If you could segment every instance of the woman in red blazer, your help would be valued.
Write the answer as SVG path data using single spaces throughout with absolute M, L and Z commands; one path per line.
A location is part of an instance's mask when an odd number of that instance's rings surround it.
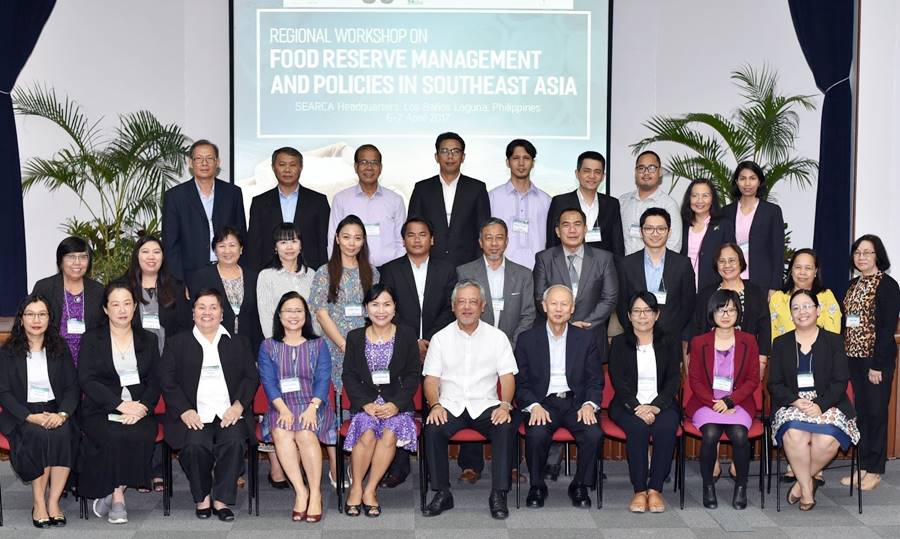
M 732 503 L 734 509 L 744 509 L 747 503 L 746 488 L 750 457 L 750 446 L 747 434 L 757 409 L 753 395 L 759 385 L 759 354 L 755 336 L 734 329 L 741 319 L 742 311 L 739 297 L 735 291 L 720 289 L 712 295 L 707 304 L 707 314 L 713 330 L 693 338 L 691 342 L 691 359 L 689 367 L 689 382 L 692 395 L 685 408 L 686 415 L 703 434 L 700 456 L 700 465 L 703 482 L 703 507 L 715 508 L 717 504 L 713 473 L 717 457 L 717 443 L 725 432 L 733 446 L 734 460 L 737 473 Z

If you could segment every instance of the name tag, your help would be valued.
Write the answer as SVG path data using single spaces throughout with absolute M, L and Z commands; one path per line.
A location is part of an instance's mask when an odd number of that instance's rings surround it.
M 201 367 L 201 378 L 207 379 L 211 379 L 218 378 L 221 372 L 221 367 L 218 365 L 210 365 Z
M 122 423 L 123 419 L 121 414 L 112 413 L 108 413 L 108 421 L 113 422 Z
M 237 304 L 232 303 L 230 304 L 235 316 L 239 316 L 241 309 L 241 305 L 237 305 Z
M 86 325 L 84 321 L 79 319 L 68 319 L 67 324 L 67 333 L 71 335 L 79 335 L 85 333 L 86 329 Z
M 555 388 L 568 387 L 567 376 L 563 373 L 558 374 L 556 373 L 551 373 L 550 382 L 550 386 Z
M 142 328 L 150 330 L 156 330 L 161 329 L 161 325 L 160 320 L 158 315 L 154 314 L 141 314 Z
M 140 384 L 139 374 L 137 370 L 129 370 L 125 371 L 119 375 L 120 385 L 124 386 L 128 386 Z
M 666 304 L 667 294 L 667 292 L 663 291 L 655 291 L 657 292 L 653 292 L 654 296 L 656 297 L 658 304 L 662 305 Z
M 861 326 L 861 319 L 859 315 L 852 314 L 848 314 L 846 320 L 846 327 L 851 328 L 855 328 Z
M 28 387 L 27 398 L 27 402 L 46 402 L 51 400 L 49 385 L 46 385 L 30 383 Z
M 715 376 L 713 382 L 713 390 L 726 391 L 730 392 L 732 389 L 732 378 L 728 377 Z
M 596 227 L 587 231 L 585 241 L 588 242 L 598 242 L 602 241 L 602 236 L 600 228 Z
M 502 311 L 504 308 L 504 299 L 502 298 L 492 298 L 492 309 L 496 311 Z
M 529 221 L 525 219 L 514 219 L 512 224 L 512 228 L 513 232 L 522 233 L 527 234 L 529 230 Z
M 805 373 L 797 373 L 797 380 L 798 388 L 803 388 L 814 387 L 814 375 L 810 372 Z
M 367 223 L 364 225 L 367 236 L 380 236 L 380 223 Z
M 738 245 L 745 257 L 749 257 L 749 250 L 750 244 L 748 240 L 747 242 L 739 243 Z
M 390 374 L 388 370 L 379 370 L 371 373 L 372 377 L 373 383 L 377 385 L 386 385 L 390 383 Z
M 290 378 L 280 379 L 280 388 L 282 393 L 288 393 L 300 391 L 301 387 L 300 385 L 300 381 L 298 377 L 292 377 Z
M 344 306 L 344 312 L 345 316 L 350 317 L 363 317 L 363 308 L 361 304 L 350 304 Z
M 631 238 L 640 239 L 641 237 L 641 232 L 640 225 L 638 224 L 632 224 L 629 229 L 629 235 Z

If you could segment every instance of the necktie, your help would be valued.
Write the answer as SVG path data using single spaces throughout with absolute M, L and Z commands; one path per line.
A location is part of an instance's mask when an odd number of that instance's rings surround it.
M 576 256 L 575 254 L 568 254 L 567 257 L 569 262 L 568 267 L 569 274 L 572 286 L 577 288 L 579 281 L 579 276 L 576 268 L 574 263 Z

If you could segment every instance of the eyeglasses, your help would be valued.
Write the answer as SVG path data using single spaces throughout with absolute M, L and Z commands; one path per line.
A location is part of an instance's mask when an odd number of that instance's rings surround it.
M 646 173 L 654 173 L 658 171 L 660 167 L 656 165 L 649 165 L 647 166 L 643 165 L 639 165 L 635 167 L 635 171 L 640 174 Z
M 437 152 L 443 156 L 452 156 L 457 157 L 463 154 L 463 151 L 459 148 L 442 148 Z
M 739 260 L 736 258 L 721 258 L 717 260 L 718 265 L 723 266 L 730 266 L 735 265 L 739 263 Z
M 722 307 L 717 309 L 716 309 L 715 313 L 720 316 L 731 316 L 735 315 L 737 311 L 735 308 L 731 307 L 731 308 Z
M 811 303 L 808 303 L 800 305 L 795 305 L 791 306 L 791 311 L 794 313 L 807 312 L 811 312 L 815 310 L 817 306 Z
M 295 309 L 283 309 L 279 312 L 284 315 L 293 314 L 302 314 L 305 312 L 303 308 L 299 308 Z
M 216 157 L 193 157 L 192 160 L 193 162 L 198 163 L 206 164 L 207 163 L 214 163 L 218 160 L 217 159 Z
M 630 310 L 631 315 L 635 317 L 651 316 L 654 312 L 653 309 L 648 308 L 638 309 L 640 308 L 635 308 Z
M 874 251 L 862 251 L 858 250 L 853 252 L 853 256 L 857 258 L 867 258 L 876 254 Z
M 361 161 L 357 161 L 357 165 L 362 168 L 369 167 L 369 166 L 373 167 L 377 167 L 381 165 L 381 162 L 378 160 L 359 160 Z
M 45 311 L 41 312 L 24 312 L 22 316 L 24 318 L 35 320 L 45 320 L 49 318 L 49 313 Z
M 650 234 L 654 233 L 661 234 L 665 234 L 669 230 L 669 226 L 643 226 L 642 231 L 646 234 Z
M 86 262 L 90 260 L 89 255 L 83 253 L 79 254 L 73 254 L 66 254 L 63 258 L 68 261 L 73 262 Z

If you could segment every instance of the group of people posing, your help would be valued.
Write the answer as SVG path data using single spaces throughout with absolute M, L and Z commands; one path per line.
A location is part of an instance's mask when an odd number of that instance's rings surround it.
M 766 200 L 765 173 L 755 162 L 741 162 L 733 174 L 732 203 L 722 208 L 714 184 L 702 178 L 691 182 L 680 205 L 661 190 L 662 160 L 651 150 L 637 155 L 634 190 L 619 199 L 597 192 L 605 177 L 605 158 L 590 150 L 577 157 L 577 190 L 550 198 L 531 181 L 537 150 L 527 140 L 513 140 L 506 149 L 510 181 L 488 192 L 483 182 L 461 174 L 466 144 L 456 133 L 442 133 L 434 143 L 439 175 L 416 183 L 407 209 L 399 195 L 379 185 L 383 158 L 375 145 L 361 145 L 354 156 L 358 184 L 336 194 L 330 206 L 325 196 L 301 185 L 302 154 L 282 147 L 271 156 L 279 186 L 254 198 L 247 231 L 240 188 L 219 179 L 218 147 L 198 140 L 190 149 L 191 180 L 169 189 L 163 200 L 162 237 L 138 238 L 126 274 L 104 285 L 90 278 L 92 249 L 82 238 L 68 237 L 56 249 L 57 274 L 40 280 L 19 308 L 9 340 L 0 351 L 0 430 L 8 438 L 13 471 L 32 486 L 34 526 L 65 526 L 59 498 L 70 484 L 110 523 L 128 522 L 125 491 L 165 489 L 160 432 L 186 472 L 197 517 L 232 521 L 248 443 L 271 447 L 268 481 L 275 489 L 293 489 L 292 521 L 317 522 L 323 518 L 322 474 L 345 496 L 344 514 L 379 517 L 378 488 L 395 488 L 409 476 L 411 451 L 426 457 L 426 484 L 436 493 L 421 511 L 431 517 L 453 508 L 447 447 L 455 433 L 470 427 L 491 444 L 490 515 L 504 519 L 511 481 L 530 481 L 526 505 L 541 508 L 559 468 L 551 455 L 555 430 L 565 427 L 577 443 L 577 465 L 567 492 L 573 506 L 590 508 L 602 440 L 601 411 L 625 433 L 633 512 L 664 512 L 663 483 L 670 474 L 679 427 L 698 431 L 704 507 L 715 508 L 720 438 L 732 444 L 733 508 L 746 508 L 751 425 L 760 418 L 764 380 L 771 400 L 771 433 L 792 466 L 788 502 L 812 510 L 820 473 L 841 448 L 858 445 L 864 490 L 877 487 L 886 462 L 887 417 L 896 353 L 893 336 L 900 309 L 900 292 L 881 239 L 869 234 L 854 241 L 848 261 L 853 278 L 841 303 L 822 282 L 814 250 L 796 250 L 784 271 L 784 224 L 780 207 Z M 459 449 L 460 481 L 478 482 L 485 464 L 481 443 L 472 442 Z M 350 455 L 350 480 L 344 482 L 336 444 Z M 517 461 L 520 434 L 524 437 L 527 477 Z M 253 407 L 259 391 L 268 406 Z M 322 445 L 327 448 L 329 467 L 324 469 Z

